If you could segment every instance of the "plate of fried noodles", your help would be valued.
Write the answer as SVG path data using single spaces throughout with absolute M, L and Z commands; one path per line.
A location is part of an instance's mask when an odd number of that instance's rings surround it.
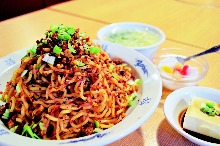
M 96 40 L 91 40 L 85 32 L 81 32 L 79 28 L 60 24 L 56 25 L 51 25 L 45 33 L 44 37 L 36 41 L 33 46 L 26 49 L 19 50 L 1 58 L 0 67 L 1 68 L 0 77 L 0 145 L 20 146 L 25 145 L 37 146 L 42 145 L 53 146 L 57 145 L 61 146 L 76 145 L 105 145 L 115 141 L 127 135 L 135 130 L 143 124 L 153 113 L 157 107 L 162 94 L 162 85 L 160 75 L 152 63 L 147 58 L 135 51 L 122 46 Z

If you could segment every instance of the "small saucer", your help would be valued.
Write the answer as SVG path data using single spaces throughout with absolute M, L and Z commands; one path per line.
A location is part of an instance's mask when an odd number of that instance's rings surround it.
M 220 90 L 215 89 L 206 87 L 197 86 L 193 86 L 191 87 L 187 87 L 175 90 L 175 91 L 168 95 L 165 101 L 164 106 L 164 110 L 165 116 L 167 120 L 174 129 L 180 134 L 189 140 L 199 145 L 211 146 L 215 145 L 219 145 L 219 144 L 208 142 L 206 141 L 193 136 L 185 132 L 181 127 L 179 121 L 179 116 L 182 111 L 188 107 L 191 101 L 192 97 L 196 96 L 198 97 L 205 98 L 209 100 L 211 100 L 215 102 L 220 103 Z

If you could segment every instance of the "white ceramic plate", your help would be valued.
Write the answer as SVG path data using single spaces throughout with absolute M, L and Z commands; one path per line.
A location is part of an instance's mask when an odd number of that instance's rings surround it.
M 138 128 L 142 124 L 150 117 L 157 107 L 161 98 L 162 92 L 162 84 L 160 76 L 157 70 L 151 62 L 145 57 L 137 52 L 118 45 L 113 44 L 109 44 L 105 42 L 95 41 L 96 43 L 100 44 L 105 51 L 112 57 L 120 58 L 124 60 L 133 68 L 135 76 L 142 80 L 142 84 L 138 93 L 138 98 L 136 98 L 136 105 L 132 106 L 128 111 L 128 115 L 119 123 L 111 128 L 110 128 L 99 133 L 84 137 L 66 140 L 38 140 L 18 135 L 19 134 L 11 133 L 1 122 L 0 127 L 0 145 L 11 145 L 22 146 L 26 145 L 33 146 L 53 146 L 60 145 L 58 146 L 87 145 L 93 146 L 101 145 L 105 145 L 117 140 L 127 135 Z M 0 75 L 0 91 L 4 91 L 5 89 L 6 82 L 10 80 L 13 72 L 20 64 L 20 60 L 25 54 L 27 49 L 23 49 L 8 55 L 1 59 L 0 66 L 1 70 Z
M 208 146 L 218 145 L 220 144 L 216 144 L 205 141 L 192 136 L 184 131 L 182 129 L 179 124 L 179 122 L 178 117 L 181 112 L 182 111 L 188 107 L 193 96 L 194 97 L 195 96 L 204 98 L 220 103 L 220 90 L 210 88 L 206 87 L 193 86 L 191 87 L 187 87 L 179 89 L 169 94 L 165 101 L 164 106 L 164 111 L 166 118 L 170 124 L 178 133 L 182 135 L 186 138 L 194 143 L 201 145 Z

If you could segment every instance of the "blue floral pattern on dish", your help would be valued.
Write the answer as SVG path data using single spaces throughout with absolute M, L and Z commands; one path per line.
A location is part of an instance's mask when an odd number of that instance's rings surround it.
M 71 140 L 67 142 L 59 143 L 62 144 L 71 144 L 80 142 L 84 142 L 97 138 L 102 138 L 104 136 L 108 135 L 110 132 L 106 133 L 101 133 L 103 134 L 98 133 L 88 138 L 85 138 L 77 140 L 78 139 L 74 140 Z
M 8 131 L 4 129 L 0 129 L 0 136 L 4 135 L 8 135 L 10 133 Z
M 152 98 L 147 97 L 145 98 L 144 98 L 140 101 L 139 105 L 142 105 L 150 103 L 151 99 Z
M 105 44 L 101 44 L 101 48 L 105 51 L 107 51 L 108 47 L 109 46 Z
M 140 67 L 141 67 L 142 70 L 144 74 L 146 74 L 148 77 L 148 72 L 147 68 L 145 64 L 143 64 L 143 60 L 139 59 L 136 59 L 136 64 L 133 65 Z
M 8 59 L 3 62 L 5 62 L 7 66 L 11 66 L 17 63 L 16 62 L 16 61 L 11 58 Z

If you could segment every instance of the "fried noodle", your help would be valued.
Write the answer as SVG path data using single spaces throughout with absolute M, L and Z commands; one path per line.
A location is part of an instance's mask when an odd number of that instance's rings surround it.
M 120 59 L 111 59 L 108 55 L 100 46 L 93 43 L 84 33 L 80 33 L 78 29 L 73 29 L 75 33 L 69 33 L 70 38 L 66 39 L 63 37 L 71 28 L 61 25 L 57 25 L 57 30 L 53 30 L 53 27 L 48 30 L 45 38 L 36 41 L 35 51 L 33 48 L 27 52 L 26 56 L 21 59 L 21 63 L 18 69 L 14 72 L 13 76 L 9 82 L 7 82 L 6 89 L 3 93 L 1 98 L 6 101 L 6 104 L 0 107 L 0 113 L 1 119 L 9 129 L 18 126 L 14 132 L 20 134 L 24 135 L 24 125 L 32 127 L 32 131 L 40 138 L 45 139 L 66 139 L 79 137 L 93 134 L 95 128 L 105 129 L 109 128 L 118 123 L 126 116 L 126 111 L 128 108 L 129 100 L 128 96 L 138 90 L 138 84 L 128 84 L 129 81 L 135 79 L 132 75 L 131 68 Z M 11 110 L 8 118 L 2 118 L 7 108 Z M 52 63 L 44 57 L 49 56 L 49 60 L 56 58 Z M 60 49 L 60 53 L 54 50 L 56 46 Z M 95 49 L 97 52 L 92 52 L 91 48 Z M 94 124 L 95 121 L 99 123 L 98 126 Z

